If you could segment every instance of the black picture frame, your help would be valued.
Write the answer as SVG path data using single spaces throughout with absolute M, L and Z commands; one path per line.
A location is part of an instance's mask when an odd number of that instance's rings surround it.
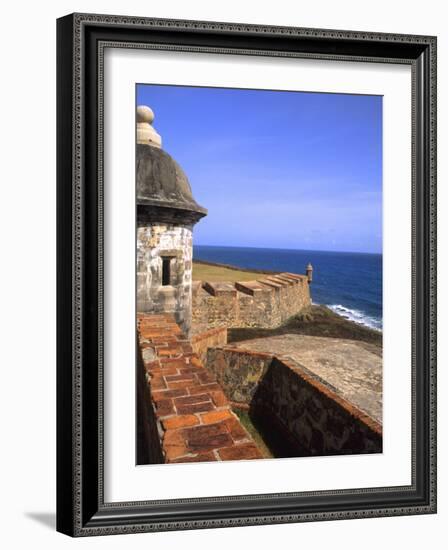
M 72 14 L 57 20 L 57 303 L 57 438 L 57 530 L 70 536 L 82 536 L 182 529 L 188 529 L 432 513 L 436 512 L 436 37 L 222 23 L 86 14 Z M 102 473 L 103 333 L 103 267 L 102 106 L 103 52 L 111 46 L 125 48 L 155 47 L 162 49 L 231 53 L 389 63 L 406 63 L 412 66 L 413 181 L 412 288 L 413 292 L 412 315 L 412 482 L 411 486 L 315 492 L 251 495 L 152 502 L 149 489 L 147 502 L 104 503 Z

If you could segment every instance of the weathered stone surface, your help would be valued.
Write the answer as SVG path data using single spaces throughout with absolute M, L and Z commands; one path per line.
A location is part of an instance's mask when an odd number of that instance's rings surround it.
M 172 463 L 177 463 L 200 462 L 212 462 L 218 460 L 217 456 L 212 452 L 203 452 L 205 453 L 190 454 L 192 455 L 182 457 L 182 458 L 175 460 L 171 460 Z
M 242 292 L 251 296 L 261 292 L 266 291 L 266 287 L 257 281 L 246 281 L 242 282 L 235 282 L 235 286 L 238 291 Z
M 256 447 L 251 437 L 241 425 L 237 417 L 232 411 L 229 403 L 215 377 L 207 371 L 199 357 L 193 353 L 192 348 L 178 327 L 173 316 L 168 314 L 138 314 L 138 330 L 139 342 L 145 346 L 139 356 L 139 371 L 146 373 L 146 378 L 140 377 L 144 386 L 139 393 L 146 401 L 139 404 L 139 410 L 150 410 L 152 414 L 146 416 L 146 427 L 140 431 L 150 439 L 145 447 L 152 449 L 148 454 L 158 462 L 181 462 L 262 458 L 261 451 L 255 452 L 252 447 L 244 448 L 233 454 L 228 450 L 228 458 L 223 458 L 216 452 L 220 449 L 238 447 L 249 442 Z M 147 363 L 143 359 L 143 351 L 154 350 L 154 353 L 146 353 Z M 165 357 L 167 350 L 176 354 L 176 357 Z M 168 343 L 163 346 L 164 334 Z M 157 345 L 152 343 L 152 338 L 157 339 Z
M 345 340 L 292 335 L 284 335 L 279 337 L 259 339 L 208 350 L 206 367 L 213 373 L 231 401 L 248 407 L 251 416 L 258 425 L 266 427 L 266 432 L 277 439 L 276 447 L 281 456 L 292 456 L 382 452 L 381 401 L 381 359 L 376 348 L 369 344 Z
M 316 337 L 294 334 L 286 334 L 241 342 L 233 346 L 241 349 L 273 354 L 288 357 L 299 363 L 310 372 L 318 377 L 343 397 L 361 409 L 378 422 L 382 421 L 382 358 L 380 350 L 377 346 L 359 341 L 320 337 Z
M 221 346 L 227 344 L 227 327 L 219 327 L 208 329 L 197 325 L 192 327 L 193 333 L 191 337 L 191 342 L 194 353 L 196 353 L 203 363 L 206 359 L 207 351 L 209 347 Z
M 206 413 L 200 415 L 201 421 L 203 424 L 207 424 L 217 422 L 228 419 L 234 419 L 233 413 L 230 410 L 227 409 L 223 410 L 216 410 Z
M 164 418 L 162 421 L 163 428 L 166 430 L 175 429 L 186 427 L 190 427 L 199 424 L 200 422 L 199 418 L 195 415 L 175 415 L 175 416 Z
M 190 226 L 180 226 L 164 224 L 141 225 L 137 229 L 137 311 L 141 312 L 162 313 L 173 313 L 182 330 L 187 334 L 190 330 L 191 320 L 192 248 L 192 231 Z M 170 263 L 171 278 L 170 285 L 162 285 L 162 265 L 164 256 L 171 258 Z
M 212 295 L 216 297 L 217 296 L 227 296 L 230 298 L 236 295 L 236 290 L 235 286 L 230 283 L 224 282 L 203 282 L 203 288 Z
M 377 453 L 382 451 L 382 430 L 381 425 L 357 407 L 307 371 L 300 364 L 275 357 L 261 380 L 250 404 L 250 414 L 259 423 L 266 423 L 271 430 L 281 433 L 286 443 L 297 450 L 289 456 L 300 456 L 301 454 L 318 455 L 365 453 Z
M 187 176 L 177 162 L 161 148 L 139 143 L 136 150 L 136 173 L 137 203 L 138 209 L 144 211 L 144 207 L 155 207 L 161 209 L 171 209 L 181 211 L 187 216 L 189 212 L 195 215 L 196 221 L 207 214 L 207 210 L 197 204 L 193 197 L 190 185 Z
M 202 282 L 200 281 L 192 281 L 192 296 L 195 297 L 198 293 L 202 287 Z
M 241 445 L 237 447 L 230 447 L 218 450 L 218 453 L 222 461 L 223 460 L 243 460 L 247 459 L 256 458 L 258 451 L 257 447 L 253 443 L 248 443 L 250 444 Z
M 254 327 L 275 328 L 311 304 L 309 286 L 306 277 L 302 275 L 293 276 L 289 273 L 261 278 L 260 280 L 231 283 L 227 282 L 202 282 L 202 288 L 196 285 L 192 303 L 193 332 L 198 332 L 215 327 L 238 328 L 245 327 Z
M 152 125 L 154 118 L 154 114 L 151 108 L 145 105 L 138 105 L 136 114 L 137 126 L 137 143 L 140 144 L 151 145 L 155 147 L 161 148 L 162 144 L 161 136 L 160 136 Z
M 216 378 L 219 384 L 224 390 L 227 396 L 232 402 L 243 403 L 250 403 L 261 379 L 272 361 L 272 354 L 259 354 L 230 346 L 215 348 L 210 348 L 207 353 L 206 367 Z

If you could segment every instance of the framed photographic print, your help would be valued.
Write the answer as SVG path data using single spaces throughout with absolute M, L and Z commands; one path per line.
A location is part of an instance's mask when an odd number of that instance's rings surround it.
M 78 536 L 431 513 L 436 512 L 436 293 L 435 264 L 436 244 L 436 37 L 81 14 L 58 19 L 58 482 L 57 529 Z

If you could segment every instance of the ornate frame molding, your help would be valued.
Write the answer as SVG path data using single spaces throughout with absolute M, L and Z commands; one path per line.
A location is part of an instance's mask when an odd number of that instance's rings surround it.
M 436 37 L 361 32 L 85 14 L 75 14 L 58 20 L 58 412 L 58 530 L 73 536 L 84 536 L 180 529 L 188 529 L 432 513 L 436 511 L 436 43 Z M 107 47 L 310 58 L 364 62 L 403 63 L 412 65 L 413 134 L 412 155 L 413 341 L 412 363 L 413 457 L 412 486 L 365 489 L 155 501 L 104 503 L 102 426 L 103 282 L 103 107 L 104 51 Z M 84 420 L 90 414 L 97 416 L 94 426 Z M 86 318 L 87 309 L 96 311 L 95 319 Z M 162 507 L 167 510 L 162 518 L 154 512 Z M 380 495 L 384 495 L 383 504 L 377 504 Z M 275 502 L 276 513 L 270 512 Z M 90 123 L 94 112 L 95 124 Z

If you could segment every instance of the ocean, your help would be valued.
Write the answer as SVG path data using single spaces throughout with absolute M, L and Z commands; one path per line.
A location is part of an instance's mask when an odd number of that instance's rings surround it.
M 278 271 L 305 274 L 306 267 L 309 262 L 313 265 L 313 279 L 311 290 L 313 303 L 325 305 L 340 315 L 355 322 L 378 330 L 382 330 L 382 254 L 276 249 L 211 246 L 193 246 L 193 258 L 245 268 Z

